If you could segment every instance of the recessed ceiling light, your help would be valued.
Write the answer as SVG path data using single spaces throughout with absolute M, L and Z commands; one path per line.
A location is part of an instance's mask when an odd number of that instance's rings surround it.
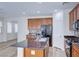
M 39 14 L 40 12 L 38 9 L 37 13 Z
M 23 12 L 21 13 L 24 15 L 27 13 Z
M 54 12 L 57 12 L 57 9 L 55 9 Z

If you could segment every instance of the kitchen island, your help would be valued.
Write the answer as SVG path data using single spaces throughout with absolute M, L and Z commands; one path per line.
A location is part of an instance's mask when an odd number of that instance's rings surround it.
M 12 45 L 12 46 L 16 47 L 20 47 L 24 48 L 24 57 L 47 57 L 48 56 L 49 48 L 49 41 L 47 37 L 47 39 L 43 38 L 40 39 L 40 40 L 32 42 L 28 43 L 30 42 L 26 42 L 26 40 Z M 43 41 L 43 39 L 44 39 L 44 40 Z

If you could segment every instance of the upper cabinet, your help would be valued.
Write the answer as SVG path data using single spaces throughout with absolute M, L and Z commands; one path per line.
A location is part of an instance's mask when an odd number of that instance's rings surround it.
M 74 21 L 78 20 L 77 19 L 77 8 L 76 8 L 72 11 L 74 12 L 74 16 L 72 17 L 74 17 Z
M 42 19 L 42 25 L 51 25 L 52 23 L 52 18 L 46 18 Z
M 41 25 L 41 20 L 39 19 L 34 19 L 34 25 L 35 29 L 40 29 Z
M 73 12 L 72 10 L 69 14 L 69 25 L 70 31 L 72 29 L 72 25 L 74 21 L 74 19 L 73 15 L 74 17 Z
M 28 20 L 28 25 L 29 29 L 33 27 L 33 26 L 32 23 L 33 25 L 33 20 L 29 19 Z
M 77 18 L 79 21 L 79 3 L 77 6 Z
M 73 23 L 77 20 L 79 20 L 79 3 L 76 7 L 69 12 L 69 29 L 72 30 Z
M 41 20 L 39 19 L 28 19 L 28 28 L 31 29 L 39 29 L 41 25 Z
M 40 29 L 41 25 L 51 25 L 52 23 L 52 18 L 34 18 L 32 19 L 28 19 L 28 28 L 31 29 Z

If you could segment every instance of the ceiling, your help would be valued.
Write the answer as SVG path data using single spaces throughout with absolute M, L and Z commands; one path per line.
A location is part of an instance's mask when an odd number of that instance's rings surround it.
M 40 16 L 45 15 L 52 15 L 52 13 L 59 11 L 65 9 L 63 10 L 68 9 L 77 4 L 77 2 L 70 2 L 64 3 L 64 4 L 63 6 L 63 2 L 0 2 L 0 14 L 2 14 L 8 17 L 12 17 L 25 16 L 31 16 L 42 15 Z

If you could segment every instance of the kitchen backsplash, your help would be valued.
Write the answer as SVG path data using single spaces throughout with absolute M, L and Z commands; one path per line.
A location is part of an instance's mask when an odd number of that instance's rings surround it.
M 78 30 L 77 36 L 79 37 L 79 32 Z
M 29 29 L 29 33 L 36 34 L 38 33 L 41 34 L 41 30 L 39 29 Z

